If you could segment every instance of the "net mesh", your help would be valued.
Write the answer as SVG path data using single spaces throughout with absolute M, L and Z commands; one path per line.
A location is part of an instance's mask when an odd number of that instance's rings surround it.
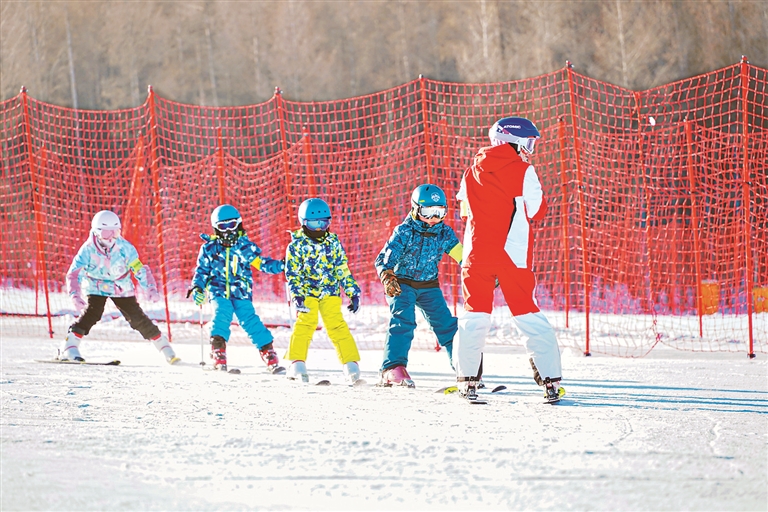
M 2 148 L 0 272 L 1 312 L 6 330 L 24 328 L 8 318 L 39 317 L 48 319 L 48 330 L 62 332 L 73 313 L 63 280 L 70 262 L 89 232 L 90 220 L 97 211 L 110 208 L 121 216 L 124 234 L 152 270 L 166 300 L 148 309 L 154 319 L 174 325 L 195 321 L 196 312 L 185 298 L 201 241 L 198 234 L 210 232 L 209 214 L 218 203 L 233 203 L 242 213 L 246 230 L 268 257 L 283 258 L 290 231 L 298 228 L 297 207 L 306 197 L 322 197 L 332 206 L 333 224 L 349 256 L 351 270 L 363 289 L 363 314 L 386 331 L 387 307 L 372 263 L 394 227 L 406 217 L 411 190 L 425 181 L 440 185 L 446 193 L 451 208 L 446 222 L 461 236 L 464 229 L 454 200 L 462 174 L 479 147 L 487 144 L 487 128 L 500 117 L 515 115 L 532 119 L 543 133 L 533 159 L 550 206 L 547 218 L 535 226 L 535 266 L 538 302 L 556 328 L 560 343 L 587 352 L 640 357 L 659 344 L 682 350 L 764 352 L 768 351 L 768 107 L 766 70 L 743 63 L 637 93 L 581 75 L 569 67 L 531 79 L 488 84 L 460 84 L 421 79 L 369 95 L 327 102 L 289 102 L 278 90 L 270 101 L 256 105 L 214 108 L 182 104 L 151 94 L 140 108 L 111 111 L 77 111 L 37 101 L 24 92 L 0 104 L 0 140 Z M 255 296 L 266 324 L 288 325 L 284 278 L 254 272 Z M 494 313 L 490 343 L 521 343 L 507 309 L 500 306 Z M 457 265 L 444 257 L 440 282 L 449 305 L 456 310 L 462 305 Z M 361 348 L 381 348 L 383 336 L 357 339 Z M 434 344 L 428 337 L 416 344 L 425 348 Z M 504 306 L 504 297 L 497 291 L 496 305 Z

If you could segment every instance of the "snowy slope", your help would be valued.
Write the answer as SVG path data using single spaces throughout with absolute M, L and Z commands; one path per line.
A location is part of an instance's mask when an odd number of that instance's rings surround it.
M 526 356 L 517 347 L 490 347 L 485 359 L 486 381 L 509 386 L 506 393 L 490 396 L 488 406 L 474 406 L 433 391 L 453 381 L 445 353 L 413 350 L 409 367 L 418 389 L 346 388 L 334 351 L 312 347 L 307 364 L 314 380 L 327 377 L 336 384 L 328 387 L 304 386 L 265 373 L 255 348 L 240 340 L 229 345 L 230 364 L 243 370 L 239 377 L 200 370 L 200 344 L 188 339 L 173 343 L 185 364 L 169 367 L 147 341 L 99 341 L 92 336 L 83 341 L 83 353 L 91 360 L 122 359 L 122 367 L 78 367 L 37 363 L 33 359 L 52 357 L 59 342 L 45 337 L 20 337 L 2 324 L 1 378 L 2 510 L 561 510 L 765 510 L 768 506 L 768 373 L 765 359 L 748 360 L 744 354 L 699 354 L 656 349 L 646 358 L 634 360 L 563 353 L 566 399 L 557 407 L 541 403 L 541 391 L 532 381 Z M 362 376 L 373 384 L 382 352 L 363 351 Z M 286 347 L 288 329 L 278 329 L 278 346 Z M 136 340 L 135 334 L 122 329 L 123 340 Z

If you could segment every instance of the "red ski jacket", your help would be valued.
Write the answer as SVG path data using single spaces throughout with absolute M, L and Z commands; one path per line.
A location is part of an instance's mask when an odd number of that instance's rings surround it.
M 506 254 L 518 268 L 531 268 L 533 239 L 528 220 L 538 220 L 544 217 L 547 209 L 541 186 L 533 166 L 524 161 L 511 145 L 503 144 L 498 146 L 481 148 L 475 157 L 473 165 L 465 171 L 458 199 L 467 203 L 467 223 L 464 238 L 464 256 L 463 265 L 499 263 L 499 258 Z

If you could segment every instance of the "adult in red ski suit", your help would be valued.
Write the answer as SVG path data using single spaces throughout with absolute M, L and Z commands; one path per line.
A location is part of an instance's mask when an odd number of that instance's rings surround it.
M 533 235 L 529 221 L 543 219 L 547 207 L 535 168 L 526 161 L 540 135 L 535 126 L 525 118 L 509 117 L 495 123 L 489 133 L 492 146 L 480 148 L 473 163 L 464 173 L 458 198 L 462 203 L 462 215 L 466 214 L 462 271 L 462 287 L 464 298 L 464 311 L 459 317 L 459 330 L 453 353 L 459 388 L 465 395 L 482 376 L 482 355 L 490 325 L 496 281 L 500 286 L 517 327 L 521 331 L 537 383 L 547 386 L 557 397 L 561 372 L 560 352 L 553 328 L 537 305 L 534 293 L 536 282 L 532 269 Z

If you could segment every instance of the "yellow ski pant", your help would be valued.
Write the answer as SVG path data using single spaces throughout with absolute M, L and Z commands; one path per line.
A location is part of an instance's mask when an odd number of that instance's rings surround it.
M 318 312 L 322 315 L 324 326 L 328 335 L 336 350 L 338 358 L 342 364 L 360 360 L 358 349 L 347 324 L 341 313 L 342 299 L 338 296 L 331 296 L 320 299 L 307 297 L 304 302 L 305 306 L 309 308 L 309 312 L 299 313 L 291 336 L 288 351 L 284 357 L 292 361 L 300 360 L 306 361 L 310 344 L 318 323 Z

